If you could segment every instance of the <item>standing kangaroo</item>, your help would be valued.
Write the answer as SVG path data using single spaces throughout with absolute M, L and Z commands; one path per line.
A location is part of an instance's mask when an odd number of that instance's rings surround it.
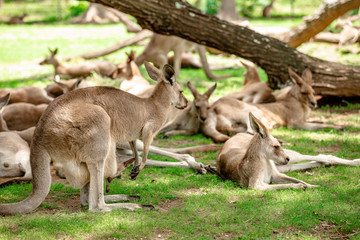
M 90 211 L 108 211 L 112 209 L 125 208 L 129 210 L 147 207 L 139 204 L 127 203 L 106 204 L 105 200 L 110 196 L 104 196 L 104 178 L 114 177 L 117 171 L 116 150 L 116 142 L 127 142 L 131 143 L 135 158 L 135 163 L 131 174 L 133 178 L 142 170 L 145 164 L 150 144 L 166 119 L 167 113 L 171 105 L 181 108 L 186 108 L 187 100 L 182 94 L 182 89 L 175 80 L 173 68 L 169 65 L 165 65 L 162 72 L 145 62 L 146 70 L 151 78 L 158 81 L 152 95 L 146 100 L 112 87 L 92 87 L 75 90 L 57 98 L 50 104 L 40 120 L 35 131 L 31 148 L 30 159 L 33 177 L 33 187 L 31 195 L 21 202 L 0 205 L 0 214 L 20 214 L 27 213 L 35 209 L 45 198 L 50 190 L 51 180 L 49 164 L 51 160 L 57 168 L 62 170 L 70 184 L 75 188 L 80 188 L 81 205 L 88 205 Z M 135 145 L 135 140 L 141 136 L 144 142 L 144 148 L 142 162 L 139 160 Z M 122 199 L 120 195 L 115 195 L 112 199 Z
M 204 46 L 197 44 L 175 36 L 168 36 L 154 33 L 150 41 L 143 52 L 134 60 L 138 66 L 142 65 L 144 61 L 149 61 L 160 67 L 168 63 L 168 54 L 170 51 L 174 51 L 174 65 L 175 71 L 178 75 L 180 73 L 182 54 L 190 48 L 195 47 L 199 55 L 201 62 L 203 68 L 205 73 L 208 78 L 213 80 L 217 79 L 221 79 L 231 77 L 231 75 L 216 76 L 211 72 L 206 56 L 206 51 Z
M 255 136 L 245 133 L 240 133 L 234 136 L 225 142 L 216 159 L 216 172 L 222 179 L 229 179 L 241 186 L 259 190 L 272 190 L 288 188 L 292 188 L 299 189 L 317 187 L 317 186 L 308 184 L 300 180 L 288 176 L 279 172 L 274 164 L 286 165 L 290 160 L 280 145 L 280 143 L 273 137 L 265 126 L 255 117 L 250 112 L 249 119 L 251 127 L 255 133 Z M 270 185 L 271 182 L 276 183 L 292 182 L 287 184 L 282 184 Z
M 232 135 L 241 132 L 252 131 L 248 116 L 251 111 L 269 130 L 281 126 L 292 128 L 311 130 L 316 130 L 326 128 L 342 129 L 342 126 L 330 124 L 306 122 L 311 109 L 315 108 L 317 104 L 314 95 L 314 91 L 311 86 L 312 79 L 312 75 L 309 69 L 304 70 L 302 77 L 298 76 L 295 72 L 289 69 L 289 74 L 294 83 L 288 91 L 280 97 L 277 97 L 277 101 L 273 103 L 259 104 L 252 104 L 243 102 L 233 98 L 227 97 L 221 98 L 212 104 L 208 112 L 208 117 L 205 122 L 201 125 L 201 130 L 204 135 L 210 137 L 216 142 L 225 142 L 230 137 L 223 133 L 228 133 Z

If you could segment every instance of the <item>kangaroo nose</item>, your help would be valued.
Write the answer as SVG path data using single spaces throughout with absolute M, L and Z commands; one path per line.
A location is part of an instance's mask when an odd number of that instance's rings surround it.
M 206 118 L 204 117 L 200 117 L 202 122 L 205 122 Z
M 287 155 L 286 160 L 287 164 L 290 160 L 290 159 Z

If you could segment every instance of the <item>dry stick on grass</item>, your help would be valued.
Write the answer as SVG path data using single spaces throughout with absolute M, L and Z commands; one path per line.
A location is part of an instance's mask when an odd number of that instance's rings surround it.
M 137 43 L 147 38 L 151 37 L 153 33 L 151 31 L 147 30 L 143 30 L 139 32 L 134 36 L 134 37 L 120 41 L 111 46 L 108 47 L 104 49 L 91 52 L 78 55 L 71 57 L 65 58 L 64 60 L 68 61 L 74 58 L 80 57 L 85 59 L 89 59 L 96 58 L 102 56 L 107 55 L 125 47 L 136 44 Z

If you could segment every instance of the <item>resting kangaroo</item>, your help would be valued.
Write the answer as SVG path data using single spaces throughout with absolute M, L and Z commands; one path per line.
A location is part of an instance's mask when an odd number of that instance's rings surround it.
M 224 78 L 231 77 L 231 75 L 219 76 L 214 75 L 211 71 L 208 63 L 206 57 L 205 51 L 205 47 L 175 36 L 167 36 L 159 34 L 153 34 L 152 38 L 141 55 L 140 55 L 134 60 L 138 66 L 142 65 L 144 61 L 152 62 L 156 65 L 160 67 L 168 63 L 168 53 L 173 50 L 174 54 L 174 65 L 175 71 L 178 75 L 180 71 L 182 54 L 187 50 L 195 46 L 198 53 L 200 57 L 201 62 L 206 75 L 210 79 L 220 79 Z
M 118 64 L 115 71 L 111 74 L 113 79 L 120 78 L 125 78 L 120 85 L 120 89 L 140 97 L 146 97 L 150 96 L 154 88 L 154 85 L 152 85 L 141 75 L 138 65 L 134 62 L 135 56 L 135 52 L 133 51 L 128 54 L 128 58 L 125 63 Z
M 166 118 L 167 113 L 171 105 L 181 108 L 186 108 L 187 100 L 182 94 L 182 90 L 175 80 L 174 76 L 175 72 L 171 66 L 165 65 L 162 73 L 146 62 L 145 66 L 151 78 L 158 81 L 152 95 L 146 100 L 112 87 L 92 87 L 75 90 L 57 98 L 50 104 L 37 125 L 31 147 L 30 159 L 33 177 L 33 187 L 31 195 L 21 202 L 0 205 L 0 214 L 20 214 L 32 211 L 43 201 L 49 192 L 51 183 L 49 162 L 52 160 L 55 166 L 62 170 L 70 184 L 75 188 L 80 188 L 81 205 L 88 205 L 90 211 L 105 211 L 120 208 L 132 210 L 147 207 L 138 204 L 126 203 L 106 204 L 105 200 L 108 196 L 104 197 L 104 178 L 116 176 L 117 166 L 115 153 L 117 142 L 130 142 L 133 148 L 135 163 L 131 174 L 133 178 L 142 170 L 146 162 L 149 146 L 153 138 L 159 130 Z M 142 162 L 139 160 L 135 145 L 135 140 L 141 136 L 144 142 L 144 149 Z
M 235 134 L 241 132 L 251 131 L 248 115 L 251 111 L 269 130 L 281 126 L 285 126 L 290 128 L 294 128 L 310 130 L 314 130 L 326 128 L 342 129 L 344 127 L 338 125 L 318 123 L 312 123 L 306 121 L 311 110 L 315 108 L 317 103 L 314 95 L 314 91 L 311 86 L 312 76 L 310 69 L 305 69 L 303 73 L 302 78 L 290 69 L 289 72 L 291 79 L 295 82 L 285 96 L 278 98 L 276 102 L 263 104 L 252 104 L 243 102 L 233 98 L 227 97 L 222 98 L 212 104 L 208 112 L 208 117 L 205 122 L 201 125 L 201 130 L 204 135 L 210 137 L 216 142 L 224 142 L 230 138 L 223 133 Z
M 187 85 L 192 94 L 193 94 L 194 98 L 193 102 L 185 109 L 180 111 L 178 109 L 176 112 L 172 111 L 172 116 L 170 120 L 164 125 L 160 132 L 166 132 L 163 137 L 170 137 L 176 134 L 193 135 L 199 132 L 200 128 L 200 123 L 207 118 L 207 113 L 209 106 L 209 98 L 216 88 L 217 84 L 208 89 L 204 94 L 200 94 L 192 84 L 188 81 Z
M 245 63 L 245 62 L 241 61 L 242 65 L 247 69 L 244 80 L 244 86 L 240 91 L 229 94 L 228 97 L 232 97 L 245 102 L 252 103 L 264 103 L 275 102 L 276 100 L 272 93 L 274 91 L 269 87 L 268 87 L 267 83 L 261 82 L 260 77 L 256 68 Z
M 241 186 L 259 190 L 272 190 L 288 188 L 294 188 L 299 189 L 317 187 L 317 186 L 308 184 L 300 180 L 288 176 L 279 172 L 274 164 L 286 165 L 290 160 L 278 142 L 270 133 L 264 125 L 255 117 L 250 112 L 249 116 L 249 120 L 251 127 L 255 133 L 255 136 L 245 133 L 240 133 L 234 136 L 225 142 L 216 159 L 216 172 L 222 179 L 229 179 Z M 271 182 L 278 183 L 290 182 L 292 183 L 282 184 L 270 185 Z
M 15 103 L 4 107 L 2 115 L 4 120 L 6 121 L 7 126 L 9 130 L 14 130 L 21 131 L 35 126 L 48 105 L 49 104 L 42 104 L 36 105 L 28 103 L 18 102 L 20 103 Z
M 53 99 L 53 98 L 48 96 L 45 90 L 32 86 L 23 86 L 25 87 L 21 87 L 13 89 L 9 88 L 5 88 L 0 90 L 0 97 L 3 97 L 9 93 L 10 93 L 10 95 L 9 104 L 21 102 L 31 103 L 36 105 L 45 103 L 46 104 L 50 103 Z
M 82 78 L 78 78 L 66 80 L 67 81 L 61 80 L 59 75 L 56 75 L 54 79 L 53 78 L 54 83 L 48 85 L 45 89 L 48 95 L 55 98 L 61 95 L 79 88 L 83 88 L 91 86 Z
M 89 61 L 82 64 L 75 65 L 71 66 L 64 65 L 60 63 L 60 61 L 56 57 L 58 50 L 57 48 L 54 50 L 49 49 L 50 53 L 51 54 L 38 64 L 42 65 L 49 64 L 54 66 L 55 71 L 54 76 L 59 75 L 63 77 L 68 77 L 72 78 L 81 77 L 88 77 L 92 72 L 96 72 L 101 75 L 110 77 L 112 73 L 116 67 L 114 64 L 104 60 L 100 61 Z

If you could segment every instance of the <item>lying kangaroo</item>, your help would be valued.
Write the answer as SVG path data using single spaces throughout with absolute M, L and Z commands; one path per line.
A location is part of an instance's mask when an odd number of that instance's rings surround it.
M 4 107 L 2 115 L 4 120 L 6 121 L 7 126 L 9 130 L 14 130 L 21 131 L 27 129 L 36 125 L 46 108 L 47 108 L 48 104 L 41 104 L 37 105 L 26 103 L 18 102 L 20 103 L 15 103 Z
M 62 77 L 72 78 L 83 77 L 88 77 L 93 71 L 103 76 L 110 77 L 112 73 L 116 67 L 114 64 L 104 60 L 94 61 L 89 61 L 82 64 L 75 65 L 71 66 L 64 65 L 60 63 L 60 61 L 56 57 L 58 50 L 57 48 L 54 50 L 49 49 L 50 53 L 51 54 L 38 64 L 42 65 L 49 64 L 54 66 L 55 71 L 54 76 L 59 75 Z
M 272 129 L 276 127 L 283 126 L 294 128 L 310 130 L 316 130 L 326 128 L 333 128 L 339 130 L 345 127 L 333 124 L 313 123 L 306 121 L 311 110 L 315 108 L 317 103 L 314 95 L 314 91 L 311 86 L 312 76 L 310 69 L 305 69 L 303 73 L 302 78 L 289 68 L 289 74 L 294 83 L 286 94 L 273 103 L 259 104 L 250 104 L 233 98 L 227 97 L 222 98 L 212 104 L 208 112 L 208 117 L 205 122 L 201 125 L 201 130 L 204 135 L 210 137 L 216 142 L 224 142 L 230 138 L 223 133 L 234 134 L 241 132 L 252 131 L 247 115 L 251 112 L 258 118 L 259 118 L 268 129 Z
M 126 62 L 117 65 L 115 70 L 112 74 L 112 79 L 121 78 L 125 78 L 120 85 L 120 89 L 140 97 L 146 97 L 150 96 L 154 88 L 154 85 L 152 85 L 141 75 L 138 65 L 134 62 L 135 56 L 135 52 L 131 51 Z
M 151 62 L 160 67 L 168 63 L 168 53 L 173 50 L 174 54 L 174 67 L 177 74 L 180 72 L 182 54 L 190 48 L 195 47 L 200 57 L 201 63 L 205 72 L 206 76 L 210 79 L 219 79 L 231 77 L 231 75 L 217 76 L 212 73 L 206 58 L 205 50 L 204 46 L 193 43 L 181 38 L 174 36 L 168 36 L 157 34 L 153 34 L 152 38 L 141 55 L 140 55 L 134 60 L 138 66 L 142 65 L 145 60 Z
M 199 132 L 200 128 L 200 122 L 204 121 L 207 117 L 207 113 L 209 105 L 209 98 L 216 88 L 217 84 L 208 89 L 204 94 L 200 94 L 192 84 L 188 81 L 187 85 L 194 97 L 193 102 L 185 109 L 180 111 L 178 110 L 172 114 L 172 118 L 164 125 L 160 132 L 166 132 L 163 137 L 170 137 L 176 134 L 193 135 Z
M 2 116 L 2 109 L 8 102 L 10 98 L 10 94 L 8 94 L 4 97 L 0 98 L 0 177 L 7 177 L 18 176 L 22 180 L 29 180 L 29 175 L 31 178 L 31 174 L 27 173 L 26 169 L 30 168 L 29 154 L 30 150 L 29 146 L 32 139 L 27 138 L 27 135 L 31 130 L 20 132 L 9 132 L 5 121 Z M 23 139 L 27 139 L 28 143 Z
M 13 89 L 9 88 L 5 88 L 0 90 L 0 97 L 3 97 L 9 93 L 10 93 L 10 95 L 9 104 L 21 102 L 31 103 L 36 105 L 41 104 L 46 104 L 50 103 L 53 99 L 53 98 L 48 96 L 45 90 L 32 86 L 23 86 L 25 87 L 21 87 Z
M 273 137 L 265 126 L 255 117 L 250 112 L 249 116 L 249 120 L 251 127 L 255 133 L 255 136 L 245 133 L 240 133 L 234 136 L 225 142 L 216 159 L 216 173 L 223 179 L 229 179 L 241 186 L 259 190 L 273 190 L 289 188 L 293 188 L 298 189 L 318 187 L 318 186 L 309 184 L 281 173 L 276 168 L 275 163 L 281 165 L 286 165 L 290 160 L 280 145 L 280 143 Z M 270 185 L 271 181 L 273 183 L 277 183 L 292 182 L 287 184 L 282 184 Z
M 261 82 L 260 77 L 256 68 L 245 63 L 245 62 L 241 61 L 242 65 L 247 69 L 244 80 L 244 87 L 240 91 L 229 94 L 228 97 L 232 97 L 245 102 L 252 103 L 264 103 L 275 102 L 276 100 L 273 94 L 273 90 L 266 84 L 268 83 Z
M 48 95 L 55 98 L 61 95 L 79 88 L 89 87 L 90 85 L 85 81 L 81 78 L 70 79 L 65 81 L 60 79 L 60 75 L 56 75 L 54 79 L 54 83 L 48 85 L 45 89 Z
M 30 151 L 29 144 L 23 139 L 15 132 L 0 132 L 0 178 L 8 177 L 12 177 L 16 176 L 18 180 L 31 180 L 31 171 L 27 171 L 30 167 L 30 159 L 29 161 Z
M 142 170 L 146 162 L 149 146 L 153 138 L 159 130 L 166 118 L 167 112 L 171 105 L 181 108 L 186 108 L 187 100 L 182 94 L 182 90 L 175 80 L 173 68 L 169 65 L 165 65 L 162 74 L 158 69 L 145 62 L 146 70 L 151 78 L 158 81 L 151 97 L 144 99 L 112 87 L 94 87 L 78 89 L 55 99 L 49 106 L 38 123 L 35 131 L 31 148 L 30 159 L 33 177 L 33 189 L 29 197 L 19 203 L 0 204 L 0 214 L 16 214 L 29 212 L 36 208 L 44 200 L 50 189 L 51 181 L 49 164 L 51 160 L 65 175 L 72 187 L 80 188 L 81 205 L 88 205 L 90 211 L 105 211 L 120 208 L 125 208 L 131 210 L 148 207 L 143 205 L 128 203 L 106 204 L 103 189 L 104 178 L 112 177 L 116 174 L 117 166 L 115 153 L 117 142 L 130 142 L 134 153 L 135 163 L 131 174 L 133 178 Z M 144 142 L 143 162 L 139 161 L 135 145 L 135 140 L 141 136 Z M 118 199 L 123 199 L 119 195 Z

